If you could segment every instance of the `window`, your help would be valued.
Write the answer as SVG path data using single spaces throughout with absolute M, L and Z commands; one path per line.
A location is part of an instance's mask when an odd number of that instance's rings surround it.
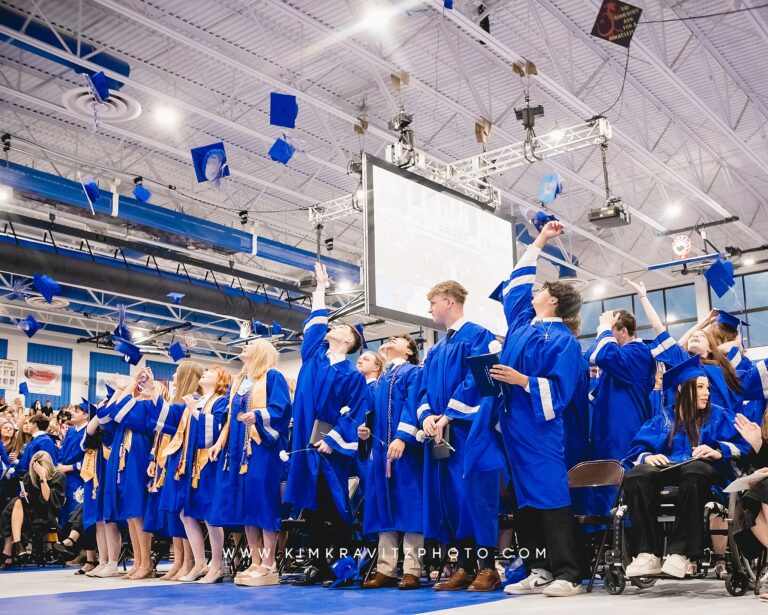
M 697 321 L 697 313 L 695 289 L 693 284 L 648 292 L 648 298 L 672 336 L 678 338 Z M 651 339 L 655 336 L 638 298 L 633 294 L 603 300 L 584 303 L 581 310 L 582 322 L 582 335 L 578 337 L 585 351 L 594 341 L 600 315 L 605 311 L 612 310 L 625 309 L 633 313 L 637 318 L 638 337 Z
M 710 289 L 710 301 L 713 308 L 727 311 L 737 316 L 746 322 L 750 326 L 743 329 L 746 347 L 768 346 L 768 271 L 734 276 L 735 284 L 721 299 Z

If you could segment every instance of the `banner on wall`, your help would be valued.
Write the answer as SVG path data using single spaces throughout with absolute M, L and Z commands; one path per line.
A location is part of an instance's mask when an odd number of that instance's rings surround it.
M 21 367 L 21 376 L 27 383 L 30 393 L 42 395 L 49 395 L 52 397 L 58 397 L 62 395 L 62 366 L 24 362 Z
M 18 360 L 12 360 L 2 359 L 0 362 L 0 389 L 12 390 L 16 390 L 19 382 L 18 371 Z

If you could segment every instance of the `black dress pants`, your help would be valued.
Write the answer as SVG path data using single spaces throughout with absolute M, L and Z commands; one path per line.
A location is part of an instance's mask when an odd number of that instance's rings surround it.
M 712 499 L 711 487 L 720 481 L 719 474 L 709 462 L 702 460 L 664 470 L 647 464 L 636 465 L 624 478 L 624 494 L 632 525 L 629 535 L 630 554 L 651 553 L 661 557 L 662 551 L 657 533 L 658 525 L 657 521 L 661 490 L 663 486 L 677 485 L 679 489 L 679 499 L 673 528 L 667 542 L 667 554 L 679 554 L 695 560 L 703 556 L 705 547 L 703 517 L 705 504 Z
M 517 535 L 527 569 L 541 568 L 551 572 L 556 580 L 566 580 L 573 583 L 580 583 L 582 579 L 581 568 L 582 556 L 582 546 L 576 535 L 576 525 L 570 507 L 551 509 L 540 509 L 525 507 L 517 511 Z

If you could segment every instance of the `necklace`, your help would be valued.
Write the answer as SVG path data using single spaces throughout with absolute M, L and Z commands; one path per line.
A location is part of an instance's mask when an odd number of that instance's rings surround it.
M 554 320 L 550 321 L 548 329 L 544 332 L 544 340 L 548 342 L 549 334 L 555 322 Z M 542 325 L 542 329 L 543 327 L 543 321 L 539 321 Z

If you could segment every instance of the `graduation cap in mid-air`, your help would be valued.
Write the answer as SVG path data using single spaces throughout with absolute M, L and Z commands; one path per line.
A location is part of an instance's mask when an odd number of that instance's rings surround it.
M 595 37 L 628 48 L 640 19 L 642 9 L 619 0 L 603 0 L 591 33 Z
M 181 304 L 182 300 L 185 296 L 185 293 L 171 292 L 166 295 L 169 299 L 171 303 L 176 304 L 176 305 Z
M 49 276 L 43 274 L 35 273 L 33 277 L 33 284 L 45 299 L 47 303 L 51 303 L 54 296 L 61 293 L 61 288 L 58 282 L 57 282 Z
M 281 94 L 273 91 L 270 95 L 270 125 L 279 126 L 289 128 L 295 128 L 295 123 L 299 109 L 295 95 Z
M 115 394 L 115 389 L 114 389 L 109 385 L 105 383 L 106 396 L 108 400 L 110 398 Z
M 269 328 L 258 320 L 252 320 L 251 325 L 251 330 L 253 334 L 259 336 L 264 336 L 269 335 Z
M 22 382 L 18 385 L 18 389 L 19 393 L 25 396 L 29 395 L 30 391 L 29 390 L 28 385 L 26 382 Z
M 551 221 L 557 221 L 556 215 L 547 214 L 543 212 L 537 212 L 535 217 L 530 221 L 539 233 L 547 223 Z
M 92 178 L 84 182 L 81 177 L 80 179 L 81 186 L 85 195 L 91 211 L 91 213 L 95 215 L 95 204 L 99 199 L 101 195 L 100 189 L 96 181 Z
M 25 319 L 21 320 L 16 323 L 16 327 L 25 334 L 28 338 L 32 338 L 36 333 L 36 332 L 42 328 L 42 325 L 35 319 L 33 315 L 29 314 Z
M 109 97 L 109 91 L 107 78 L 103 71 L 99 71 L 92 74 L 86 74 L 86 79 L 91 93 L 98 103 L 101 104 L 105 102 Z
M 720 257 L 704 272 L 704 276 L 711 287 L 718 297 L 723 297 L 735 283 L 734 276 L 734 268 L 732 263 L 724 258 Z
M 223 141 L 191 149 L 192 159 L 197 181 L 199 183 L 210 181 L 218 185 L 223 177 L 229 177 L 230 173 Z
M 272 160 L 282 164 L 287 164 L 292 157 L 295 151 L 295 147 L 290 144 L 283 138 L 278 138 L 271 147 L 268 153 Z
M 133 365 L 137 365 L 140 361 L 143 355 L 138 346 L 125 339 L 115 337 L 114 344 L 115 351 L 122 354 L 125 361 Z
M 664 390 L 675 388 L 687 381 L 701 376 L 706 377 L 706 373 L 701 365 L 701 359 L 699 355 L 695 355 L 690 358 L 668 370 L 664 373 L 662 382 Z
M 749 326 L 747 322 L 742 320 L 736 316 L 730 313 L 723 310 L 718 310 L 718 314 L 716 318 L 716 322 L 731 328 L 738 331 L 740 325 Z
M 282 325 L 275 320 L 273 320 L 272 327 L 272 335 L 275 336 L 279 336 L 283 334 L 283 330 Z
M 556 173 L 550 173 L 544 175 L 541 182 L 538 198 L 539 201 L 544 204 L 551 204 L 562 191 L 562 183 L 559 177 Z
M 152 195 L 152 192 L 148 189 L 144 187 L 142 183 L 137 183 L 133 189 L 133 194 L 136 199 L 142 202 L 148 202 Z
M 175 342 L 169 346 L 168 351 L 169 356 L 173 359 L 174 362 L 178 362 L 182 358 L 186 357 L 186 350 L 180 342 Z

